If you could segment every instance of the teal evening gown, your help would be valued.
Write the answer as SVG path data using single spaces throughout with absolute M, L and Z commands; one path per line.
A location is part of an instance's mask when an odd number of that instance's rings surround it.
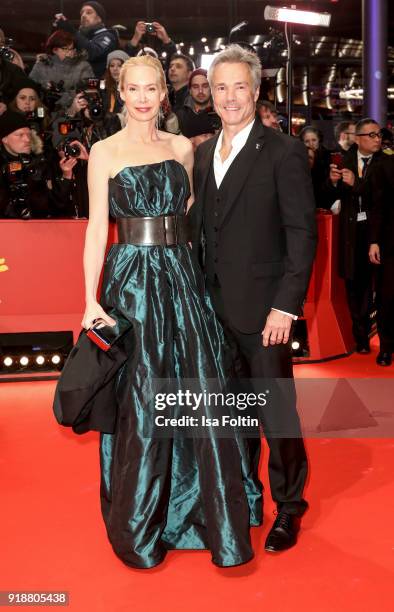
M 223 567 L 237 565 L 253 558 L 248 527 L 261 522 L 261 485 L 253 480 L 243 440 L 235 437 L 219 438 L 214 436 L 158 438 L 146 436 L 146 419 L 154 419 L 152 402 L 147 402 L 144 393 L 146 382 L 155 379 L 193 379 L 224 378 L 223 335 L 205 290 L 203 275 L 192 260 L 190 246 L 184 244 L 173 247 L 112 244 L 105 262 L 101 303 L 104 309 L 114 308 L 132 322 L 132 331 L 127 334 L 125 342 L 129 358 L 118 372 L 116 386 L 118 411 L 115 434 L 101 434 L 100 447 L 101 479 L 101 507 L 109 539 L 115 552 L 124 563 L 135 568 L 151 568 L 163 560 L 168 549 L 210 549 L 213 563 Z M 187 173 L 182 164 L 172 159 L 162 162 L 123 168 L 109 183 L 110 214 L 114 218 L 184 214 L 190 189 Z

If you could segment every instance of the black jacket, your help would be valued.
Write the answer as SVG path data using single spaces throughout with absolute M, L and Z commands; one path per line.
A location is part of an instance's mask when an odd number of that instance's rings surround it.
M 294 314 L 299 314 L 307 289 L 316 247 L 315 205 L 305 145 L 277 131 L 265 127 L 256 119 L 246 144 L 229 168 L 228 198 L 217 221 L 217 269 L 227 316 L 231 324 L 243 333 L 257 333 L 262 331 L 267 315 L 272 307 Z M 194 187 L 196 195 L 196 201 L 190 212 L 193 229 L 193 251 L 196 257 L 203 223 L 205 199 L 205 189 L 218 136 L 198 146 L 195 161 Z M 207 243 L 206 249 L 212 249 L 215 245 Z
M 369 242 L 378 244 L 381 250 L 383 262 L 386 256 L 394 257 L 394 155 L 389 155 L 383 154 L 380 159 L 371 170 L 370 177 L 372 190 L 370 214 L 369 219 Z
M 368 217 L 371 206 L 371 183 L 370 179 L 372 170 L 383 154 L 380 152 L 374 154 L 369 164 L 364 178 L 359 178 L 358 173 L 358 168 L 357 147 L 352 147 L 348 152 L 344 159 L 344 167 L 352 171 L 355 176 L 355 183 L 353 187 L 346 185 L 340 180 L 335 188 L 329 180 L 327 184 L 326 201 L 329 207 L 338 199 L 341 201 L 341 210 L 339 216 L 339 273 L 342 278 L 349 279 L 353 279 L 355 274 L 356 260 L 355 256 L 356 251 L 357 214 L 359 211 L 359 199 L 361 196 L 363 210 L 366 211 Z

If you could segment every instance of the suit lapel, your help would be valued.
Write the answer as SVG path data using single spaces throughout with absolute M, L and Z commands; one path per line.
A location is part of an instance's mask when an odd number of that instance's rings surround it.
M 205 195 L 207 184 L 208 179 L 216 145 L 219 135 L 218 133 L 216 136 L 209 141 L 209 145 L 204 155 L 199 162 L 199 166 L 197 170 L 198 174 L 198 182 L 199 182 L 197 198 L 199 202 L 204 203 L 205 199 Z M 196 194 L 197 192 L 197 186 L 196 188 Z
M 226 189 L 228 196 L 224 204 L 221 217 L 221 224 L 235 203 L 260 153 L 264 146 L 264 129 L 260 121 L 256 119 L 246 143 L 231 164 L 223 180 L 226 181 Z

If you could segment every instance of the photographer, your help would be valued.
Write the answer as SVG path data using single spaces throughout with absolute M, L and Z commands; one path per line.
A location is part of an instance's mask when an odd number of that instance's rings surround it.
M 36 218 L 47 218 L 53 216 L 69 216 L 71 209 L 71 181 L 73 168 L 76 164 L 76 160 L 63 157 L 59 162 L 57 169 L 52 169 L 45 155 L 33 153 L 31 130 L 27 120 L 22 114 L 7 110 L 0 118 L 0 217 L 25 219 Z
M 94 77 L 94 74 L 91 66 L 85 58 L 83 53 L 77 53 L 75 48 L 73 35 L 67 31 L 56 30 L 49 38 L 46 43 L 46 50 L 49 55 L 41 55 L 33 67 L 29 77 L 46 90 L 45 97 L 47 104 L 53 111 L 55 107 L 66 108 L 71 104 L 76 92 L 76 86 L 81 80 Z
M 104 24 L 105 18 L 105 9 L 101 3 L 93 1 L 83 3 L 81 7 L 80 16 L 80 26 L 78 30 L 62 13 L 55 15 L 55 21 L 54 25 L 58 29 L 69 32 L 74 35 L 77 50 L 86 50 L 88 55 L 88 60 L 90 63 L 96 78 L 102 78 L 106 68 L 106 59 L 108 54 L 117 48 L 119 43 L 116 30 L 106 28 Z
M 5 111 L 8 103 L 12 98 L 18 82 L 26 77 L 23 71 L 17 66 L 7 59 L 9 56 L 10 49 L 0 45 L 0 115 Z
M 132 57 L 136 56 L 144 45 L 141 44 L 141 39 L 145 36 L 150 36 L 154 37 L 161 42 L 162 45 L 161 52 L 166 52 L 167 56 L 167 63 L 169 63 L 170 59 L 177 51 L 176 45 L 170 38 L 165 28 L 157 21 L 151 23 L 143 21 L 138 21 L 135 27 L 134 34 L 129 43 L 126 44 L 125 51 Z
M 107 112 L 116 113 L 121 113 L 123 106 L 123 101 L 121 100 L 118 88 L 120 74 L 120 70 L 124 62 L 128 60 L 129 56 L 123 50 L 116 50 L 107 55 L 107 68 L 104 77 L 105 85 L 105 89 L 102 94 L 104 108 Z

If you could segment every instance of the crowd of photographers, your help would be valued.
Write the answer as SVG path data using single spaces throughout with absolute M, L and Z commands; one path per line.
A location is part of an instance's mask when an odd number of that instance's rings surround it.
M 163 105 L 159 128 L 191 138 L 194 148 L 220 130 L 220 121 L 214 110 L 206 70 L 195 67 L 192 59 L 180 53 L 163 26 L 157 22 L 137 21 L 132 39 L 121 44 L 117 31 L 105 26 L 105 10 L 101 3 L 92 1 L 83 3 L 80 10 L 80 24 L 78 28 L 62 14 L 57 14 L 44 53 L 38 55 L 35 63 L 29 70 L 15 51 L 7 45 L 0 29 L 0 217 L 21 219 L 71 217 L 85 219 L 88 215 L 87 164 L 92 144 L 113 134 L 124 126 L 126 120 L 118 90 L 121 65 L 131 56 L 148 53 L 158 56 L 157 50 L 146 46 L 146 40 L 154 40 L 167 73 L 169 94 Z M 392 204 L 394 163 L 392 131 L 378 125 L 374 119 L 367 118 L 358 122 L 344 121 L 335 126 L 336 147 L 332 151 L 324 147 L 322 135 L 315 127 L 305 126 L 298 136 L 307 148 L 317 208 L 340 214 L 339 258 L 341 275 L 345 281 L 357 352 L 368 353 L 373 294 L 376 294 L 377 317 L 381 348 L 377 361 L 379 365 L 390 365 L 394 344 L 394 327 L 392 313 L 394 304 L 394 208 Z M 258 100 L 257 112 L 263 124 L 272 129 L 281 130 L 285 121 L 270 101 Z

